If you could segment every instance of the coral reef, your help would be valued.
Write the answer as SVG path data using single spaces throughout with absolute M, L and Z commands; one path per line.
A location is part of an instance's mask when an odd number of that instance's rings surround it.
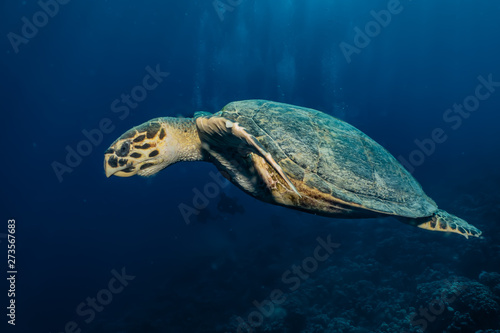
M 499 309 L 499 298 L 493 294 L 490 288 L 476 281 L 472 281 L 462 277 L 451 277 L 451 279 L 441 280 L 429 283 L 420 284 L 417 289 L 417 305 L 419 309 L 417 316 L 412 321 L 423 329 L 428 327 L 434 331 L 456 332 L 495 328 L 499 327 L 498 315 Z

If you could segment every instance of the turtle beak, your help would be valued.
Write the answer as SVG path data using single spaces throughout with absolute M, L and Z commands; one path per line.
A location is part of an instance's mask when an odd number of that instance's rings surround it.
M 112 160 L 114 157 L 114 155 L 107 152 L 106 153 L 104 160 L 104 168 L 107 179 L 108 178 L 118 171 L 117 168 L 113 168 L 110 164 L 110 159 Z M 109 152 L 109 149 L 108 150 Z
M 126 166 L 119 166 L 118 164 L 118 160 L 117 156 L 114 154 L 114 149 L 110 148 L 107 149 L 105 153 L 104 162 L 104 167 L 105 173 L 107 178 L 126 168 Z
M 105 166 L 104 166 L 106 177 L 108 178 L 113 175 L 115 171 L 111 169 L 112 168 L 106 166 L 106 162 L 105 161 Z

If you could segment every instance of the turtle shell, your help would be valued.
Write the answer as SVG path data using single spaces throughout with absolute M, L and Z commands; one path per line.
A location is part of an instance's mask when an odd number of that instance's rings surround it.
M 424 193 L 420 185 L 406 169 L 385 149 L 361 131 L 343 121 L 316 110 L 280 103 L 261 100 L 231 102 L 215 115 L 224 117 L 241 125 L 260 142 L 282 168 L 288 177 L 356 207 L 379 213 L 414 218 L 429 216 L 437 211 L 436 203 Z

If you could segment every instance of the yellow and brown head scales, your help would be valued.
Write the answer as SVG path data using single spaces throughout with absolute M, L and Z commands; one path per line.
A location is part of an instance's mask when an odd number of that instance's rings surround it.
M 128 177 L 137 174 L 146 176 L 155 173 L 165 167 L 162 164 L 163 160 L 160 156 L 165 150 L 167 142 L 167 125 L 161 118 L 157 118 L 135 127 L 125 133 L 121 136 L 106 150 L 105 156 L 104 166 L 107 178 L 113 175 L 124 177 Z
M 199 160 L 203 159 L 203 154 L 201 151 L 201 144 L 195 124 L 194 119 L 185 119 L 164 117 L 154 119 L 133 128 L 122 135 L 105 151 L 104 167 L 107 178 L 113 175 L 124 177 L 129 177 L 137 174 L 141 176 L 149 176 L 154 174 L 168 166 L 179 161 L 188 160 Z

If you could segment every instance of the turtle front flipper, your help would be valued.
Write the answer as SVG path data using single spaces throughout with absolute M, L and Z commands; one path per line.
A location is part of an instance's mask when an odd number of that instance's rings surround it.
M 437 231 L 457 233 L 462 235 L 467 238 L 469 238 L 469 236 L 480 237 L 482 233 L 481 231 L 472 225 L 471 225 L 464 220 L 443 210 L 438 209 L 435 214 L 427 218 L 411 219 L 410 224 L 413 224 L 420 228 L 433 231 Z M 408 219 L 402 219 L 403 222 L 408 222 Z
M 272 155 L 268 152 L 264 148 L 255 137 L 237 123 L 222 117 L 205 117 L 202 115 L 196 118 L 196 122 L 200 137 L 205 144 L 209 146 L 205 148 L 210 149 L 211 145 L 218 147 L 231 147 L 236 149 L 239 154 L 247 154 L 251 152 L 257 154 L 265 159 L 268 164 L 281 176 L 289 188 L 300 197 L 302 197 L 280 166 L 274 159 Z

